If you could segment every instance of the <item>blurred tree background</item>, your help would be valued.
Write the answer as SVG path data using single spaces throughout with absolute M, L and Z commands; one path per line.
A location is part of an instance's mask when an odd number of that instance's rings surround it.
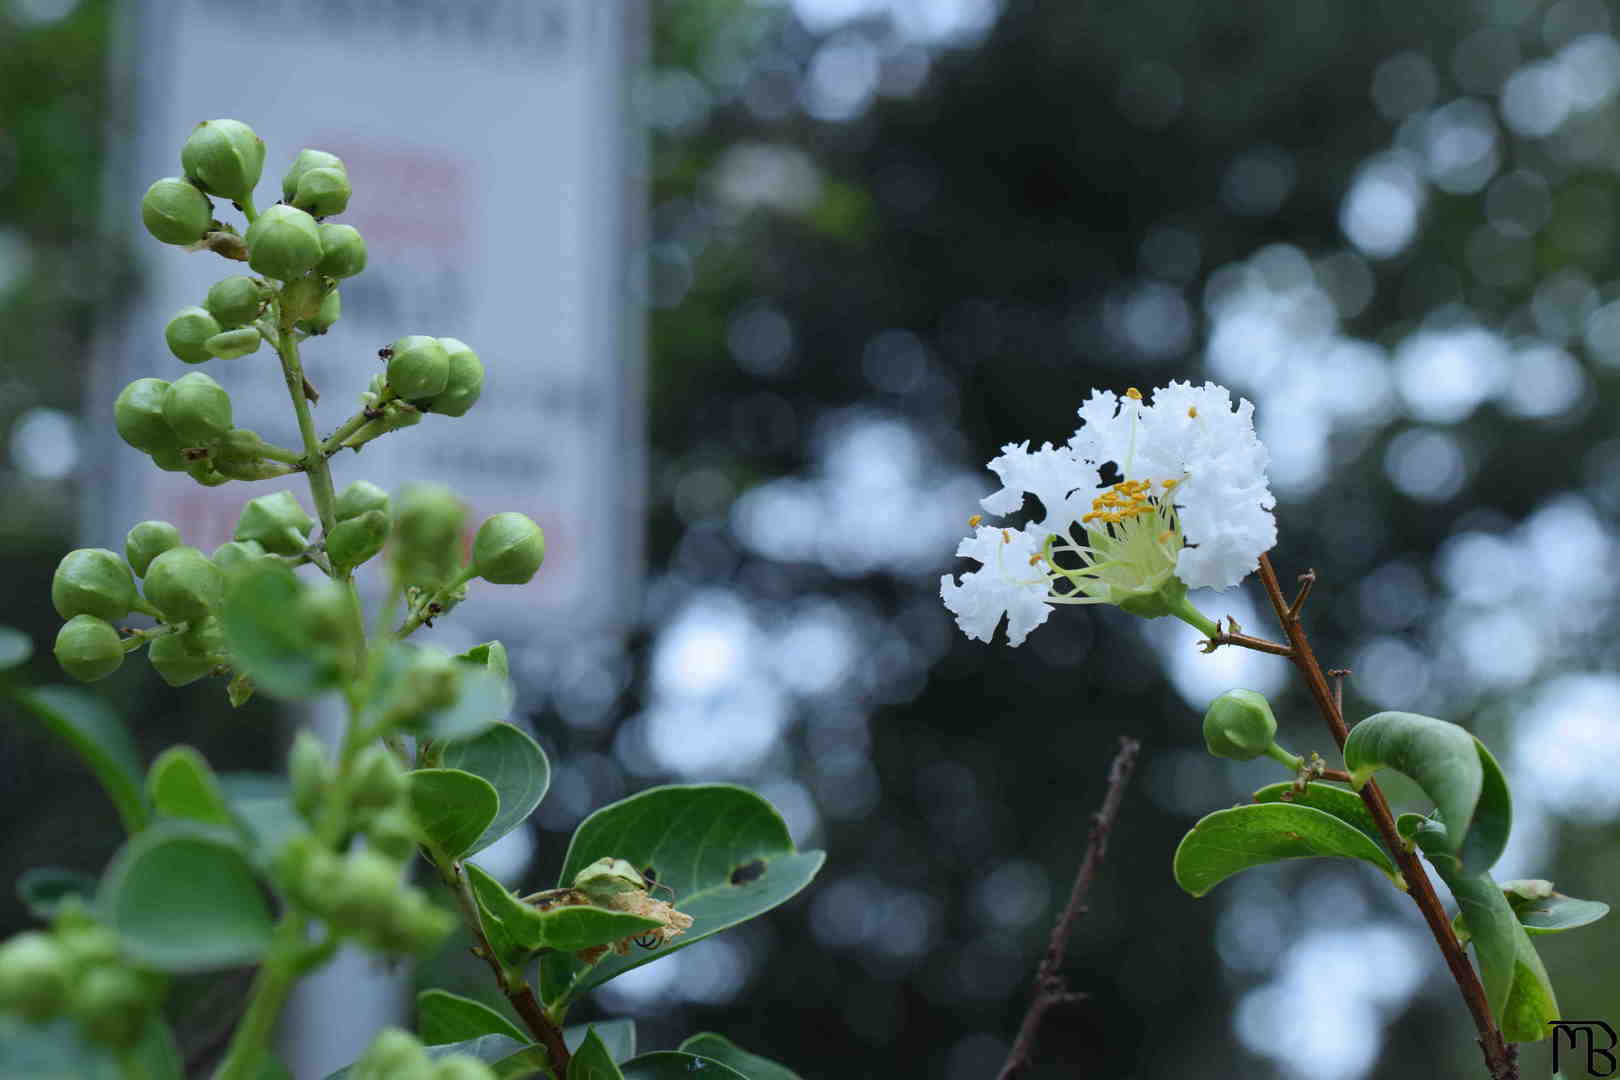
M 1170 853 L 1190 823 L 1276 777 L 1204 755 L 1197 720 L 1218 691 L 1241 684 L 1272 693 L 1291 750 L 1331 749 L 1280 660 L 1196 652 L 1191 630 L 1065 607 L 1018 650 L 967 641 L 938 602 L 938 579 L 993 477 L 981 467 L 1005 442 L 1064 440 L 1088 390 L 1211 378 L 1254 400 L 1278 498 L 1280 573 L 1319 572 L 1307 614 L 1323 662 L 1348 667 L 1347 712 L 1408 707 L 1466 724 L 1496 750 L 1514 783 L 1518 820 L 1501 876 L 1553 877 L 1563 892 L 1606 900 L 1620 892 L 1616 645 L 1620 284 L 1613 252 L 1620 149 L 1620 11 L 1593 0 L 1202 4 L 1171 0 L 1078 4 L 1041 0 L 667 0 L 654 6 L 653 57 L 637 96 L 653 147 L 649 302 L 650 567 L 642 628 L 623 653 L 563 657 L 523 692 L 558 770 L 540 817 L 539 866 L 555 865 L 572 827 L 592 807 L 658 781 L 733 779 L 759 787 L 784 810 L 801 844 L 829 849 L 824 876 L 786 911 L 627 975 L 600 994 L 603 1011 L 644 1015 L 643 1046 L 714 1028 L 813 1076 L 992 1077 L 1028 1000 L 1033 967 L 1078 861 L 1118 734 L 1144 739 L 1143 761 L 1071 955 L 1069 981 L 1090 999 L 1048 1018 L 1032 1076 L 1472 1076 L 1481 1070 L 1466 1015 L 1413 908 L 1368 869 L 1309 862 L 1251 872 L 1195 902 L 1170 881 Z M 12 622 L 42 644 L 30 677 L 53 681 L 48 576 L 75 537 L 75 500 L 97 471 L 75 457 L 81 396 L 96 317 L 140 292 L 98 235 L 98 171 L 120 90 L 108 66 L 110 2 L 10 0 L 0 6 L 0 545 Z M 118 841 L 110 815 L 67 756 L 26 723 L 0 725 L 1 865 L 100 865 Z M 133 664 L 114 681 L 149 750 L 186 737 L 226 769 L 274 760 L 272 713 L 224 720 L 218 686 L 177 693 Z M 1620 1018 L 1614 921 L 1539 942 L 1568 1016 Z M 1269 633 L 1255 586 L 1198 602 Z M 1525 1051 L 1525 1076 L 1546 1074 L 1546 1044 Z M 0 898 L 0 929 L 25 921 L 10 894 Z

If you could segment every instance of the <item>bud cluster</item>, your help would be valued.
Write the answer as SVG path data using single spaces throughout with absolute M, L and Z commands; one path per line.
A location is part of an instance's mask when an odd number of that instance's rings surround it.
M 413 1035 L 399 1028 L 384 1028 L 347 1072 L 351 1080 L 494 1080 L 497 1074 L 486 1064 L 472 1055 L 456 1052 L 431 1060 L 422 1042 Z
M 417 953 L 436 946 L 451 931 L 456 919 L 429 901 L 427 894 L 404 881 L 405 860 L 414 849 L 408 848 L 401 854 L 372 847 L 351 849 L 345 854 L 336 853 L 309 832 L 300 832 L 288 841 L 276 858 L 273 871 L 282 890 L 295 903 L 327 924 L 335 933 L 378 951 L 399 954 Z
M 43 1024 L 61 1016 L 72 1017 L 88 1040 L 115 1050 L 126 1050 L 138 1040 L 160 997 L 162 978 L 131 967 L 122 960 L 116 934 L 95 921 L 79 904 L 64 904 L 50 930 L 25 931 L 0 944 L 0 1011 L 15 1014 L 34 1024 Z

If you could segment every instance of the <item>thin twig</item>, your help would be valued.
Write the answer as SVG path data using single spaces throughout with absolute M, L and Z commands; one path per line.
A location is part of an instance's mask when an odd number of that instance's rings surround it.
M 1085 901 L 1094 878 L 1106 852 L 1108 838 L 1116 821 L 1125 788 L 1134 770 L 1140 744 L 1136 739 L 1122 736 L 1109 773 L 1109 786 L 1100 809 L 1094 814 L 1084 857 L 1073 884 L 1067 905 L 1055 923 L 1035 978 L 1035 995 L 1022 1021 L 1018 1035 L 996 1080 L 1009 1080 L 1029 1066 L 1036 1034 L 1047 1011 L 1057 1005 L 1078 1001 L 1087 995 L 1070 992 L 1059 970 L 1065 956 L 1067 941 L 1074 922 L 1086 910 Z
M 1342 718 L 1344 713 L 1343 706 L 1343 698 L 1344 680 L 1352 674 L 1351 670 L 1346 668 L 1335 668 L 1326 670 L 1325 674 L 1328 678 L 1333 680 L 1333 690 L 1335 707 Z
M 1369 780 L 1358 792 L 1407 883 L 1409 894 L 1421 911 L 1470 1012 L 1479 1035 L 1479 1043 L 1492 1080 L 1518 1080 L 1517 1048 L 1505 1041 L 1492 1016 L 1483 987 L 1451 928 L 1451 923 L 1418 857 L 1401 842 L 1388 804 L 1374 780 Z M 1259 557 L 1259 574 L 1274 611 L 1293 648 L 1292 659 L 1341 751 L 1348 735 L 1339 699 L 1329 688 L 1325 674 L 1316 659 L 1296 611 L 1285 601 L 1276 572 L 1266 554 Z
M 1298 579 L 1300 586 L 1297 594 L 1287 611 L 1287 619 L 1297 621 L 1304 604 L 1310 593 L 1316 581 L 1316 574 L 1313 568 L 1300 575 Z

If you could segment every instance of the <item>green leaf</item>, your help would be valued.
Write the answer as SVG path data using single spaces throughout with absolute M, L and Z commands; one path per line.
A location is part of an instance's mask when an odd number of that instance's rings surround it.
M 83 1039 L 76 1022 L 67 1017 L 59 1017 L 43 1024 L 32 1024 L 9 1012 L 0 1011 L 0 1076 L 36 1078 L 48 1080 L 123 1080 L 125 1074 L 113 1052 Z
M 24 664 L 32 657 L 34 650 L 31 639 L 24 633 L 12 627 L 0 625 L 0 671 L 10 670 Z
M 116 807 L 127 833 L 133 835 L 145 827 L 149 815 L 141 791 L 142 769 L 134 741 L 125 725 L 101 700 L 86 691 L 62 686 L 48 686 L 30 691 L 18 691 L 16 700 L 75 751 L 91 769 Z
M 1361 832 L 1382 850 L 1383 839 L 1371 814 L 1357 794 L 1344 788 L 1325 783 L 1315 782 L 1308 784 L 1303 791 L 1295 792 L 1292 782 L 1282 782 L 1267 786 L 1255 792 L 1253 798 L 1256 803 L 1282 802 L 1310 807 L 1328 813 Z
M 96 902 L 102 917 L 120 936 L 126 952 L 140 964 L 166 973 L 190 973 L 254 963 L 271 941 L 272 917 L 263 893 L 239 847 L 237 837 L 225 830 L 182 822 L 160 822 L 129 840 L 115 857 L 102 882 Z
M 230 825 L 232 820 L 217 779 L 201 754 L 190 746 L 178 745 L 165 750 L 152 764 L 147 776 L 147 791 L 153 809 L 160 815 L 218 825 Z
M 567 1080 L 623 1080 L 623 1077 L 608 1048 L 592 1028 L 588 1028 L 586 1036 L 577 1051 L 572 1054 L 567 1071 Z
M 1385 851 L 1362 832 L 1329 813 L 1310 807 L 1277 802 L 1245 805 L 1211 813 L 1198 822 L 1181 840 L 1173 859 L 1174 877 L 1181 887 L 1196 898 L 1204 895 L 1227 877 L 1249 867 L 1295 858 L 1337 856 L 1361 859 L 1371 863 L 1404 888 L 1402 879 Z
M 523 1031 L 497 1011 L 481 1002 L 436 988 L 420 991 L 417 996 L 418 1035 L 425 1044 L 438 1045 L 466 1040 L 489 1034 L 500 1034 L 521 1042 L 529 1041 Z
M 339 671 L 335 648 L 311 639 L 306 615 L 301 604 L 304 588 L 290 569 L 273 564 L 244 569 L 227 587 L 222 614 L 225 635 L 238 673 L 274 696 L 297 699 L 312 696 L 335 685 Z
M 491 1034 L 457 1043 L 425 1047 L 426 1056 L 431 1060 L 438 1060 L 454 1054 L 467 1054 L 487 1064 L 499 1080 L 524 1080 L 541 1075 L 549 1060 L 542 1046 L 514 1040 L 504 1035 Z M 352 1070 L 352 1064 L 329 1074 L 324 1080 L 347 1080 Z
M 704 1057 L 679 1051 L 660 1051 L 641 1055 L 624 1063 L 620 1070 L 624 1080 L 686 1080 L 694 1076 L 710 1080 L 749 1080 L 730 1066 Z
M 275 856 L 293 835 L 308 828 L 292 805 L 288 782 L 284 777 L 270 773 L 233 772 L 220 775 L 219 780 L 230 811 L 246 842 L 246 850 L 250 860 L 260 871 L 267 871 Z
M 679 1045 L 678 1050 L 700 1056 L 729 1066 L 750 1080 L 800 1080 L 799 1075 L 784 1066 L 768 1059 L 744 1050 L 722 1035 L 710 1032 L 702 1032 L 689 1037 Z
M 227 685 L 227 692 L 228 700 L 233 708 L 239 708 L 250 700 L 257 688 L 252 680 L 247 674 L 236 674 Z
M 451 706 L 427 714 L 417 726 L 416 733 L 431 738 L 459 739 L 477 735 L 493 725 L 504 721 L 511 707 L 513 695 L 509 681 L 492 670 L 464 665 L 456 701 Z
M 635 1022 L 627 1017 L 588 1024 L 572 1025 L 563 1030 L 564 1043 L 571 1052 L 576 1051 L 583 1042 L 588 1030 L 592 1030 L 608 1049 L 612 1060 L 617 1063 L 625 1061 L 635 1056 L 636 1043 Z
M 463 864 L 483 915 L 499 922 L 500 942 L 491 934 L 491 943 L 506 961 L 514 963 L 543 948 L 560 950 L 568 953 L 621 940 L 661 926 L 657 921 L 626 913 L 588 905 L 565 905 L 542 911 L 518 898 L 475 862 Z
M 487 668 L 503 677 L 509 677 L 510 671 L 507 653 L 503 644 L 498 641 L 491 641 L 477 645 L 456 657 L 478 667 Z
M 442 753 L 442 765 L 479 775 L 493 786 L 499 797 L 499 809 L 494 819 L 469 848 L 468 855 L 481 851 L 520 825 L 542 800 L 549 786 L 550 774 L 549 764 L 539 745 L 524 732 L 511 724 L 501 722 L 474 738 L 445 743 Z
M 1426 716 L 1401 712 L 1382 712 L 1364 720 L 1351 730 L 1343 756 L 1358 791 L 1379 768 L 1390 768 L 1411 778 L 1433 801 L 1447 827 L 1451 850 L 1461 861 L 1463 873 L 1477 873 L 1489 868 L 1501 856 L 1511 825 L 1511 805 L 1506 783 L 1492 755 L 1476 738 L 1457 725 Z
M 1552 934 L 1588 925 L 1606 916 L 1610 906 L 1603 902 L 1579 899 L 1554 891 L 1551 882 L 1537 879 L 1501 882 L 1500 887 L 1517 920 L 1529 935 Z M 1465 944 L 1470 938 L 1466 923 L 1460 911 L 1453 921 L 1453 930 Z
M 1547 1038 L 1551 1032 L 1547 1023 L 1559 1017 L 1558 1006 L 1545 969 L 1534 946 L 1504 894 L 1488 873 L 1462 874 L 1454 872 L 1457 862 L 1443 856 L 1431 860 L 1459 903 L 1460 916 L 1469 932 L 1487 1000 L 1506 1040 L 1513 1042 L 1532 1042 Z
M 16 882 L 16 894 L 32 916 L 42 921 L 51 921 L 61 903 L 71 898 L 79 898 L 89 903 L 96 892 L 98 880 L 95 876 L 81 871 L 58 867 L 34 867 L 23 871 Z
M 430 845 L 445 859 L 458 858 L 467 852 L 495 818 L 499 810 L 499 798 L 495 788 L 484 778 L 460 769 L 444 768 L 415 770 L 407 774 L 410 810 Z
M 825 860 L 823 852 L 797 852 L 781 817 L 767 801 L 747 789 L 730 785 L 693 785 L 654 788 L 596 811 L 577 827 L 559 879 L 567 885 L 582 868 L 603 857 L 625 858 L 643 873 L 653 869 L 657 881 L 673 890 L 676 907 L 694 918 L 694 924 L 671 944 L 653 951 L 637 949 L 627 956 L 609 955 L 587 970 L 573 956 L 552 953 L 541 958 L 541 984 L 550 1004 L 559 997 L 569 1000 L 619 974 L 770 910 L 794 896 L 810 882 Z
M 131 1053 L 133 1060 L 139 1064 L 141 1071 L 129 1070 L 128 1075 L 140 1075 L 145 1080 L 184 1080 L 184 1066 L 173 1031 L 160 1014 L 154 1012 L 142 1032 L 141 1038 Z

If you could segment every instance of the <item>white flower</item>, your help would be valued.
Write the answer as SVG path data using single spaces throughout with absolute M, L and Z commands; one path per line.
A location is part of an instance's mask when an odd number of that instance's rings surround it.
M 989 643 L 1004 614 L 1007 618 L 1008 643 L 1016 646 L 1051 613 L 1048 604 L 1049 578 L 1040 562 L 1045 530 L 1017 530 L 980 526 L 960 543 L 956 555 L 978 560 L 982 567 L 964 575 L 959 585 L 949 574 L 941 576 L 941 597 L 967 636 Z

